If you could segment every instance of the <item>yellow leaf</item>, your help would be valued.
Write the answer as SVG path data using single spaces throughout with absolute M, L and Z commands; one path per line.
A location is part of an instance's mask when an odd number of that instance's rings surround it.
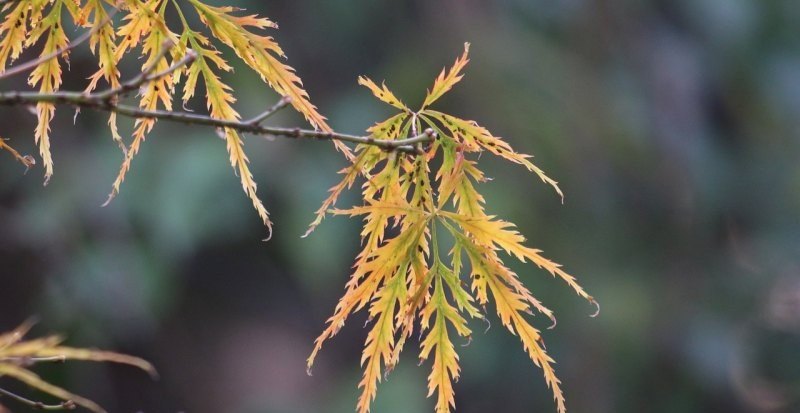
M 4 71 L 9 60 L 16 60 L 22 52 L 26 46 L 28 27 L 28 15 L 31 8 L 30 1 L 21 0 L 14 3 L 8 3 L 3 7 L 3 11 L 12 8 L 0 26 L 0 74 Z
M 307 361 L 308 367 L 310 369 L 319 351 L 326 340 L 337 333 L 351 313 L 364 307 L 374 295 L 383 281 L 397 272 L 400 267 L 409 260 L 418 245 L 428 223 L 428 219 L 416 221 L 406 230 L 396 237 L 389 240 L 378 248 L 359 257 L 357 266 L 346 286 L 346 290 L 336 307 L 333 315 L 327 321 L 328 326 L 315 341 L 315 346 Z
M 62 388 L 49 383 L 34 373 L 23 368 L 9 364 L 4 363 L 0 363 L 0 376 L 7 376 L 15 379 L 27 385 L 65 401 L 71 401 L 92 411 L 98 413 L 105 413 L 106 411 L 97 404 L 90 400 L 74 394 Z
M 443 68 L 435 81 L 433 87 L 428 92 L 421 108 L 424 109 L 434 102 L 447 92 L 457 83 L 463 78 L 462 71 L 469 61 L 468 56 L 470 43 L 464 43 L 464 51 L 461 57 L 457 58 L 452 68 L 447 72 Z
M 46 34 L 45 44 L 40 56 L 46 56 L 64 48 L 69 44 L 61 23 L 61 2 L 57 1 L 49 13 L 33 31 L 27 40 L 27 44 L 32 44 L 41 36 Z M 39 146 L 39 153 L 42 158 L 45 171 L 45 186 L 53 173 L 53 162 L 50 151 L 50 123 L 55 113 L 55 106 L 50 103 L 38 103 L 36 108 L 38 121 L 35 131 L 35 139 Z M 62 72 L 58 57 L 47 60 L 36 67 L 28 78 L 28 83 L 32 86 L 39 86 L 39 92 L 45 94 L 54 92 L 58 90 L 62 81 Z
M 127 12 L 123 18 L 126 23 L 119 27 L 116 35 L 122 39 L 116 48 L 115 53 L 115 61 L 119 62 L 126 52 L 139 44 L 144 36 L 152 30 L 153 26 L 157 26 L 163 31 L 167 30 L 165 24 L 156 11 L 162 0 L 154 0 L 140 1 L 136 0 L 127 2 Z
M 216 7 L 207 5 L 197 0 L 190 0 L 203 23 L 207 25 L 214 36 L 228 46 L 273 89 L 280 94 L 291 98 L 291 105 L 307 119 L 314 127 L 326 132 L 333 132 L 324 117 L 318 112 L 316 107 L 310 102 L 308 94 L 302 87 L 302 81 L 296 74 L 294 69 L 278 60 L 275 55 L 279 57 L 284 57 L 284 53 L 271 37 L 259 35 L 246 29 L 248 26 L 257 28 L 278 27 L 271 22 L 252 16 L 238 17 L 231 14 L 235 9 L 230 7 Z M 349 149 L 342 142 L 334 141 L 336 148 L 341 151 L 350 159 L 352 155 Z
M 208 47 L 208 39 L 197 33 L 186 29 L 179 42 L 181 49 L 188 43 L 198 55 L 187 71 L 183 97 L 184 102 L 192 97 L 199 78 L 203 79 L 206 91 L 206 102 L 212 118 L 231 120 L 240 120 L 240 114 L 231 106 L 236 100 L 231 93 L 231 88 L 215 74 L 208 62 L 215 64 L 218 69 L 228 71 L 232 68 L 220 57 L 218 51 Z M 269 232 L 268 240 L 272 233 L 272 224 L 267 211 L 257 194 L 257 186 L 248 165 L 249 161 L 244 151 L 242 138 L 236 130 L 225 127 L 221 132 L 225 140 L 230 162 L 239 177 L 244 191 L 250 199 L 259 216 Z M 162 94 L 162 90 L 175 87 L 171 79 L 165 79 L 162 83 L 155 82 L 149 94 L 145 93 L 140 104 L 153 108 L 159 100 L 166 106 L 171 107 L 171 93 Z M 137 136 L 139 142 L 144 138 L 144 134 L 151 125 L 145 119 L 139 126 L 142 133 Z M 127 160 L 139 149 L 135 140 Z M 156 36 L 148 48 L 152 49 L 160 38 Z M 164 67 L 167 63 L 163 60 L 156 63 Z M 123 163 L 123 171 L 127 167 Z M 156 64 L 152 59 L 150 64 Z M 122 170 L 120 176 L 125 176 Z
M 482 127 L 473 121 L 465 120 L 436 111 L 432 110 L 426 110 L 422 113 L 438 120 L 450 133 L 452 137 L 460 142 L 468 151 L 477 151 L 481 148 L 515 163 L 522 165 L 532 172 L 536 173 L 542 181 L 550 185 L 559 195 L 563 199 L 563 194 L 558 186 L 557 182 L 549 177 L 537 166 L 528 160 L 531 156 L 515 152 L 507 142 L 500 138 L 492 135 L 487 129 Z
M 23 339 L 33 325 L 33 321 L 27 321 L 11 332 L 0 335 L 0 377 L 4 376 L 19 381 L 43 392 L 65 401 L 69 401 L 98 413 L 105 412 L 100 406 L 90 400 L 74 394 L 62 388 L 47 382 L 31 371 L 30 368 L 40 362 L 53 361 L 79 360 L 120 363 L 140 368 L 155 377 L 157 373 L 152 365 L 146 361 L 139 358 L 113 352 L 60 346 L 63 339 L 59 336 L 51 336 L 35 339 Z M 69 404 L 65 404 L 63 408 L 69 408 Z
M 151 377 L 157 378 L 158 374 L 154 366 L 150 363 L 140 358 L 114 352 L 76 348 L 59 346 L 41 349 L 35 354 L 39 357 L 63 357 L 70 360 L 78 360 L 100 362 L 111 362 L 121 364 L 126 364 L 140 369 L 151 375 Z
M 365 86 L 370 89 L 374 96 L 380 100 L 405 112 L 410 112 L 406 105 L 399 100 L 387 87 L 384 82 L 379 88 L 371 79 L 364 76 L 359 76 L 357 84 Z
M 381 362 L 385 366 L 390 365 L 392 358 L 392 351 L 395 344 L 394 336 L 395 332 L 394 316 L 395 312 L 402 313 L 403 309 L 403 300 L 406 294 L 405 281 L 405 271 L 402 267 L 396 271 L 381 289 L 375 295 L 375 300 L 371 306 L 369 312 L 370 319 L 375 321 L 367 337 L 361 359 L 361 364 L 364 368 L 363 376 L 358 386 L 362 391 L 357 407 L 358 413 L 366 413 L 370 411 L 370 404 L 374 400 L 377 390 L 377 385 L 381 380 Z
M 565 413 L 566 409 L 563 393 L 560 388 L 560 381 L 555 375 L 552 365 L 553 359 L 549 357 L 539 343 L 541 339 L 539 332 L 526 321 L 521 313 L 527 310 L 527 306 L 522 297 L 496 278 L 489 277 L 487 282 L 496 304 L 497 312 L 503 325 L 513 334 L 517 334 L 522 342 L 524 348 L 534 363 L 543 370 L 546 382 L 551 389 L 559 413 Z
M 455 351 L 454 346 L 448 334 L 447 327 L 448 322 L 455 328 L 459 335 L 466 337 L 470 335 L 470 331 L 466 326 L 466 320 L 458 313 L 454 307 L 447 302 L 442 281 L 442 273 L 438 272 L 436 279 L 433 296 L 423 311 L 421 317 L 422 329 L 427 327 L 431 317 L 435 312 L 435 319 L 434 324 L 421 344 L 420 360 L 426 360 L 432 351 L 435 355 L 431 373 L 428 378 L 428 397 L 437 391 L 436 413 L 449 413 L 451 408 L 455 406 L 454 392 L 452 384 L 459 376 L 458 356 Z
M 90 82 L 85 91 L 90 92 L 95 89 L 100 78 L 104 78 L 112 88 L 119 86 L 119 80 L 120 74 L 117 66 L 116 41 L 116 34 L 112 25 L 107 20 L 108 14 L 100 0 L 90 0 L 80 12 L 80 19 L 93 13 L 93 33 L 90 38 L 89 43 L 89 47 L 92 52 L 97 55 L 99 69 L 94 75 L 89 78 Z
M 555 322 L 553 312 L 542 304 L 509 268 L 504 265 L 498 254 L 501 249 L 524 262 L 530 261 L 566 282 L 581 296 L 595 303 L 573 277 L 562 270 L 559 265 L 541 256 L 540 251 L 524 246 L 525 239 L 512 224 L 487 214 L 484 209 L 485 200 L 474 184 L 487 180 L 475 161 L 467 158 L 470 153 L 488 151 L 526 167 L 560 192 L 556 183 L 528 160 L 529 156 L 517 153 L 507 143 L 476 123 L 425 108 L 451 89 L 463 77 L 462 72 L 468 60 L 468 43 L 463 54 L 449 71 L 443 70 L 428 93 L 421 112 L 413 113 L 383 84 L 379 86 L 363 76 L 358 82 L 368 87 L 378 99 L 403 111 L 368 130 L 377 139 L 402 139 L 417 135 L 424 126 L 436 132 L 435 140 L 416 146 L 422 151 L 417 155 L 357 147 L 358 156 L 352 166 L 341 171 L 346 178 L 332 189 L 311 228 L 328 212 L 340 215 L 363 216 L 362 248 L 344 293 L 322 334 L 317 339 L 308 361 L 309 369 L 323 343 L 338 332 L 349 315 L 370 303 L 370 320 L 378 319 L 368 335 L 362 359 L 366 371 L 359 385 L 363 390 L 357 406 L 360 413 L 367 412 L 375 395 L 382 363 L 387 375 L 395 366 L 417 320 L 424 338 L 421 343 L 420 361 L 433 356 L 432 372 L 428 377 L 428 396 L 436 395 L 436 413 L 450 413 L 455 403 L 453 383 L 459 376 L 458 356 L 449 334 L 451 328 L 469 341 L 471 331 L 464 316 L 485 319 L 475 302 L 485 307 L 492 300 L 502 324 L 512 333 L 519 336 L 525 350 L 534 363 L 542 369 L 547 385 L 551 388 L 559 413 L 565 413 L 564 397 L 552 366 L 554 362 L 544 351 L 541 335 L 524 317 L 535 309 Z M 330 209 L 342 191 L 352 186 L 357 176 L 364 176 L 361 205 L 343 209 Z M 440 223 L 456 239 L 452 251 L 452 269 L 442 262 L 436 230 Z M 471 291 L 461 279 L 465 252 L 470 265 Z M 438 181 L 438 192 L 431 189 L 431 175 Z M 451 199 L 455 211 L 448 210 Z M 432 173 L 432 164 L 439 168 Z
M 372 200 L 368 201 L 369 205 L 358 207 L 354 207 L 346 209 L 334 209 L 330 211 L 337 215 L 347 215 L 351 216 L 364 215 L 378 212 L 393 217 L 399 217 L 412 214 L 426 214 L 426 211 L 413 206 L 410 203 L 401 201 L 395 202 L 380 202 Z
M 140 90 L 139 108 L 149 111 L 157 110 L 160 102 L 164 109 L 172 111 L 172 95 L 174 91 L 174 83 L 171 75 L 167 75 L 146 83 Z M 150 70 L 154 73 L 162 72 L 170 68 L 166 58 L 162 53 L 163 44 L 167 41 L 171 41 L 174 35 L 168 32 L 162 32 L 158 25 L 149 27 L 147 35 L 142 47 L 142 51 L 147 57 L 142 65 L 142 70 Z M 133 135 L 133 141 L 130 148 L 125 151 L 125 156 L 119 172 L 112 186 L 112 190 L 106 202 L 107 205 L 119 192 L 127 173 L 130 169 L 133 158 L 137 155 L 143 142 L 156 123 L 156 119 L 148 118 L 138 118 L 135 122 L 135 129 Z M 112 135 L 116 130 L 116 126 L 110 122 L 112 129 Z M 176 44 L 173 49 L 182 50 Z M 182 56 L 177 55 L 179 60 Z
M 380 153 L 380 149 L 371 145 L 359 145 L 356 149 L 357 155 L 351 160 L 352 164 L 338 172 L 344 176 L 340 183 L 329 189 L 329 196 L 323 202 L 320 208 L 316 211 L 316 215 L 314 221 L 310 225 L 303 237 L 307 237 L 321 223 L 329 209 L 333 207 L 341 193 L 346 189 L 351 188 L 357 177 L 364 174 L 374 167 Z M 393 140 L 397 139 L 401 132 L 402 125 L 407 119 L 407 114 L 398 114 L 369 128 L 368 133 L 377 140 Z
M 453 167 L 450 171 L 444 173 L 440 181 L 439 190 L 439 208 L 443 207 L 453 193 L 454 195 L 453 201 L 458 207 L 458 213 L 463 216 L 472 217 L 480 217 L 485 216 L 483 205 L 485 201 L 484 197 L 475 189 L 470 179 L 471 178 L 477 181 L 482 181 L 485 179 L 482 172 L 475 167 L 475 162 L 466 160 L 463 155 L 463 153 L 459 153 Z
M 555 277 L 560 278 L 573 288 L 578 295 L 596 305 L 595 300 L 579 285 L 574 277 L 562 270 L 560 265 L 540 256 L 541 251 L 521 245 L 526 240 L 515 228 L 514 224 L 500 220 L 495 220 L 493 216 L 487 216 L 483 218 L 468 218 L 449 212 L 442 212 L 442 215 L 453 220 L 466 231 L 481 245 L 491 248 L 497 246 L 518 258 L 522 262 L 529 260 Z

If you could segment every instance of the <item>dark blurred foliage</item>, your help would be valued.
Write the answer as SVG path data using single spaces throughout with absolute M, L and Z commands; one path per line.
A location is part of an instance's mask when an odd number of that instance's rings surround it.
M 516 266 L 532 290 L 559 315 L 558 328 L 544 333 L 573 412 L 800 412 L 800 11 L 798 1 L 696 0 L 656 1 L 543 0 L 351 1 L 241 1 L 236 4 L 278 20 L 282 28 L 276 35 L 318 106 L 338 131 L 359 133 L 388 112 L 354 81 L 362 73 L 387 83 L 414 107 L 441 68 L 458 56 L 465 40 L 474 44 L 466 78 L 438 107 L 481 123 L 535 159 L 564 188 L 566 204 L 530 174 L 486 155 L 481 161 L 495 180 L 482 187 L 491 211 L 517 223 L 530 242 L 574 273 L 603 306 L 599 318 L 565 286 L 532 267 Z M 344 162 L 328 143 L 249 139 L 247 144 L 261 194 L 276 223 L 273 241 L 262 243 L 265 232 L 228 163 L 224 143 L 209 129 L 159 123 L 139 154 L 120 195 L 109 207 L 101 208 L 122 157 L 104 127 L 105 115 L 83 111 L 73 127 L 71 109 L 62 108 L 54 125 L 55 178 L 44 188 L 40 169 L 27 173 L 5 153 L 0 156 L 0 329 L 8 330 L 32 314 L 41 317 L 40 331 L 68 332 L 71 344 L 112 348 L 148 358 L 161 369 L 162 379 L 153 383 L 142 373 L 114 366 L 69 365 L 47 370 L 55 380 L 93 398 L 113 412 L 351 412 L 355 406 L 364 315 L 356 316 L 322 352 L 312 378 L 306 375 L 304 358 L 341 292 L 358 245 L 359 219 L 329 218 L 309 239 L 299 238 Z M 556 411 L 539 371 L 528 360 L 517 340 L 496 325 L 460 351 L 464 374 L 456 389 L 459 413 Z M 432 401 L 425 398 L 428 366 L 417 368 L 415 347 L 409 346 L 400 366 L 380 388 L 374 412 L 432 412 Z M 21 107 L 0 109 L 0 133 L 25 153 L 33 153 L 34 117 Z M 241 65 L 232 80 L 244 116 L 258 113 L 277 98 Z M 74 54 L 67 84 L 80 88 L 92 65 L 85 47 Z M 296 115 L 282 112 L 272 123 L 284 125 L 302 124 Z M 21 88 L 23 79 L 3 80 L 2 89 Z

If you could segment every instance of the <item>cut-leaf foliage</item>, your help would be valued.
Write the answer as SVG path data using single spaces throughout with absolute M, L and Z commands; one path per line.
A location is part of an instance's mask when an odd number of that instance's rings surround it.
M 162 75 L 142 85 L 138 93 L 138 106 L 145 110 L 172 110 L 173 97 L 180 82 L 184 81 L 183 96 L 184 105 L 193 97 L 200 80 L 206 91 L 206 103 L 211 117 L 227 120 L 239 120 L 240 116 L 233 106 L 235 102 L 233 91 L 220 74 L 233 71 L 216 47 L 224 45 L 257 74 L 266 85 L 282 96 L 318 130 L 332 132 L 325 119 L 310 101 L 299 77 L 292 68 L 284 63 L 285 54 L 273 38 L 264 34 L 264 30 L 278 28 L 276 23 L 256 15 L 242 14 L 238 8 L 211 6 L 199 0 L 17 0 L 0 5 L 0 75 L 27 49 L 39 47 L 41 59 L 29 76 L 28 82 L 44 94 L 58 91 L 62 84 L 63 63 L 68 62 L 70 41 L 64 31 L 64 23 L 92 30 L 88 45 L 97 60 L 97 71 L 90 75 L 85 92 L 95 91 L 104 82 L 108 88 L 118 88 L 121 84 L 120 64 L 124 58 L 135 59 L 138 51 L 143 68 Z M 257 187 L 244 150 L 244 141 L 238 132 L 228 128 L 220 133 L 225 139 L 231 165 L 241 181 L 242 186 L 264 224 L 271 231 L 272 224 L 266 209 L 256 193 Z M 112 112 L 108 121 L 110 136 L 123 149 L 124 158 L 109 195 L 109 201 L 117 195 L 135 156 L 157 121 L 151 118 L 137 119 L 129 143 L 119 134 L 116 113 Z M 45 184 L 51 179 L 54 169 L 50 148 L 51 133 L 50 126 L 56 109 L 53 103 L 45 102 L 36 105 L 38 121 L 34 134 L 45 171 Z M 199 55 L 191 64 L 173 71 L 166 70 L 186 55 L 189 48 Z M 180 16 L 181 26 L 173 31 L 168 25 L 165 16 L 170 7 Z M 191 27 L 185 14 L 194 13 L 203 27 Z M 350 150 L 338 140 L 334 145 L 349 158 Z M 172 45 L 168 53 L 164 53 L 165 45 Z M 112 19 L 111 10 L 115 8 L 117 13 Z
M 376 98 L 400 112 L 368 129 L 369 139 L 352 152 L 338 140 L 334 142 L 351 163 L 341 171 L 343 177 L 317 211 L 306 236 L 330 213 L 363 217 L 362 245 L 344 293 L 308 359 L 309 370 L 324 342 L 338 332 L 352 313 L 366 308 L 371 323 L 361 360 L 363 371 L 358 412 L 368 412 L 382 377 L 394 368 L 408 339 L 417 328 L 421 336 L 419 360 L 433 360 L 428 382 L 428 396 L 436 395 L 436 412 L 450 412 L 455 405 L 454 384 L 461 373 L 453 338 L 471 339 L 470 319 L 484 319 L 486 306 L 492 302 L 502 325 L 521 340 L 524 350 L 543 373 L 560 413 L 566 412 L 563 393 L 539 331 L 528 318 L 536 310 L 555 322 L 553 312 L 542 304 L 503 260 L 502 254 L 533 264 L 565 282 L 580 296 L 596 305 L 594 299 L 558 264 L 542 256 L 540 250 L 529 247 L 514 225 L 486 212 L 485 200 L 476 186 L 486 179 L 477 162 L 484 151 L 527 168 L 564 198 L 558 184 L 523 154 L 479 124 L 430 108 L 463 79 L 463 71 L 469 60 L 467 43 L 451 68 L 440 71 L 418 111 L 412 110 L 385 85 L 360 76 L 358 83 L 368 88 Z M 295 71 L 284 63 L 285 55 L 277 42 L 262 31 L 278 27 L 273 21 L 226 6 L 211 6 L 199 0 L 17 0 L 0 5 L 0 75 L 26 48 L 40 47 L 40 59 L 27 81 L 44 95 L 58 91 L 62 84 L 63 65 L 71 53 L 63 25 L 69 15 L 72 24 L 90 30 L 89 46 L 97 60 L 97 70 L 88 78 L 87 93 L 98 89 L 101 82 L 111 90 L 126 90 L 119 69 L 123 58 L 138 52 L 142 58 L 140 77 L 154 75 L 138 85 L 138 106 L 142 111 L 172 110 L 179 89 L 184 107 L 202 86 L 209 117 L 233 122 L 241 119 L 234 94 L 225 79 L 233 69 L 216 46 L 224 45 L 321 132 L 333 132 L 311 101 Z M 26 325 L 10 335 L 0 336 L 0 376 L 10 376 L 53 395 L 99 411 L 98 406 L 47 383 L 21 365 L 7 362 L 8 357 L 43 357 L 57 353 L 69 358 L 124 362 L 149 370 L 151 366 L 138 359 L 102 352 L 87 352 L 59 346 L 59 338 L 21 341 Z M 230 163 L 264 225 L 271 231 L 272 222 L 259 196 L 241 134 L 227 126 L 218 132 L 226 143 Z M 111 137 L 123 150 L 124 158 L 108 199 L 117 195 L 135 156 L 156 123 L 154 118 L 137 119 L 129 143 L 119 134 L 113 109 L 108 122 Z M 34 133 L 48 182 L 54 171 L 50 152 L 50 125 L 56 110 L 50 100 L 35 106 L 38 122 Z M 411 150 L 386 150 L 370 143 L 420 137 L 423 132 L 434 139 Z M 363 204 L 347 209 L 336 209 L 337 198 L 361 179 Z M 28 167 L 34 163 L 0 140 L 0 150 L 6 150 Z M 165 17 L 170 6 L 182 25 L 173 31 Z M 440 232 L 454 244 L 450 251 L 439 251 Z M 184 14 L 192 12 L 201 23 L 193 28 Z M 126 93 L 118 93 L 102 105 L 114 105 Z M 111 19 L 110 7 L 119 10 Z
M 338 333 L 352 313 L 368 307 L 370 327 L 361 359 L 363 370 L 357 407 L 359 413 L 368 413 L 381 379 L 395 367 L 407 340 L 418 327 L 421 335 L 420 362 L 432 359 L 432 369 L 428 379 L 428 396 L 436 395 L 435 410 L 439 413 L 449 412 L 455 407 L 454 384 L 460 376 L 459 359 L 453 340 L 456 335 L 469 342 L 472 333 L 467 320 L 487 317 L 481 309 L 493 302 L 501 324 L 518 337 L 534 364 L 542 369 L 560 413 L 566 412 L 564 397 L 553 367 L 554 361 L 546 353 L 540 332 L 528 319 L 536 310 L 554 321 L 553 313 L 535 298 L 514 272 L 502 262 L 501 251 L 524 262 L 529 261 L 567 283 L 578 295 L 595 304 L 594 299 L 559 265 L 542 256 L 541 251 L 525 246 L 525 239 L 512 224 L 486 212 L 484 199 L 475 186 L 486 179 L 476 163 L 480 153 L 486 151 L 526 167 L 562 195 L 557 183 L 531 162 L 529 156 L 515 152 L 508 143 L 474 122 L 433 110 L 430 106 L 462 79 L 470 47 L 466 43 L 464 51 L 450 70 L 442 70 L 418 111 L 412 111 L 383 84 L 379 86 L 366 77 L 358 78 L 378 99 L 400 110 L 398 114 L 371 127 L 368 132 L 376 140 L 398 140 L 428 129 L 436 138 L 416 154 L 388 153 L 369 145 L 357 145 L 353 164 L 341 171 L 345 178 L 334 187 L 318 212 L 311 229 L 318 225 L 327 213 L 363 217 L 362 250 L 356 259 L 353 272 L 341 298 L 308 359 L 309 370 L 325 341 Z M 363 178 L 362 191 L 363 205 L 346 209 L 334 209 L 338 196 L 359 178 Z M 446 231 L 454 241 L 452 250 L 444 253 L 439 250 L 440 231 Z
M 0 334 L 0 387 L 5 380 L 15 380 L 63 401 L 62 405 L 65 409 L 77 405 L 98 413 L 105 413 L 104 409 L 96 403 L 86 398 L 74 394 L 45 380 L 31 370 L 37 364 L 47 362 L 62 362 L 68 360 L 77 360 L 118 363 L 133 366 L 145 371 L 155 378 L 157 374 L 153 366 L 148 362 L 140 358 L 113 352 L 90 349 L 62 346 L 63 336 L 50 336 L 32 339 L 24 338 L 34 324 L 29 320 L 10 332 Z

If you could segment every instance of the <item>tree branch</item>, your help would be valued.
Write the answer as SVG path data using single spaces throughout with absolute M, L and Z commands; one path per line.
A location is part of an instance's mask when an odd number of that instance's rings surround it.
M 436 133 L 429 129 L 417 136 L 398 140 L 380 140 L 370 136 L 361 136 L 339 133 L 334 133 L 296 128 L 274 127 L 263 126 L 251 120 L 245 121 L 219 119 L 208 116 L 185 112 L 157 110 L 147 110 L 132 106 L 112 103 L 111 98 L 118 95 L 103 93 L 90 94 L 75 92 L 62 92 L 46 93 L 11 91 L 11 92 L 0 92 L 0 104 L 5 106 L 26 105 L 41 103 L 67 104 L 78 107 L 116 113 L 127 117 L 156 119 L 182 123 L 234 129 L 239 132 L 290 138 L 307 138 L 321 140 L 335 140 L 359 144 L 373 145 L 388 151 L 396 151 L 410 153 L 418 153 L 418 149 L 412 145 L 419 143 L 426 143 L 435 139 Z
M 158 73 L 153 73 L 161 60 L 169 51 L 174 45 L 172 41 L 166 40 L 163 44 L 152 64 L 147 67 L 138 75 L 132 79 L 114 88 L 88 95 L 96 99 L 103 100 L 109 100 L 124 96 L 131 91 L 139 89 L 142 85 L 162 78 L 169 75 L 184 66 L 190 65 L 197 57 L 197 53 L 190 49 L 188 49 L 183 57 L 168 68 Z
M 264 112 L 248 120 L 227 120 L 186 112 L 158 110 L 148 110 L 133 106 L 118 104 L 119 98 L 149 82 L 157 80 L 191 64 L 197 57 L 197 53 L 189 48 L 182 58 L 163 71 L 153 74 L 159 62 L 175 44 L 169 40 L 164 42 L 153 64 L 145 68 L 134 78 L 118 86 L 94 93 L 61 91 L 46 93 L 16 91 L 0 92 L 0 105 L 8 106 L 37 104 L 41 103 L 66 104 L 81 108 L 88 108 L 140 119 L 157 119 L 183 123 L 232 129 L 244 133 L 292 138 L 305 138 L 346 142 L 376 146 L 385 150 L 418 154 L 422 152 L 422 144 L 429 142 L 436 138 L 436 133 L 430 129 L 411 137 L 397 140 L 380 140 L 373 137 L 295 128 L 273 127 L 262 126 L 261 123 L 276 112 L 291 103 L 290 98 L 284 97 Z M 64 51 L 59 51 L 52 56 L 48 55 L 13 69 L 14 73 L 18 73 L 30 67 L 35 66 Z M 83 41 L 93 33 L 89 32 L 75 42 Z M 8 76 L 9 72 L 4 72 L 0 77 Z

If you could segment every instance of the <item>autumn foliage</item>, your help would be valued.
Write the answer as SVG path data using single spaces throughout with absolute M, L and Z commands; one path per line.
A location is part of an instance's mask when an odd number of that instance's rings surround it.
M 405 344 L 417 327 L 423 335 L 419 357 L 421 361 L 433 358 L 428 384 L 429 396 L 436 394 L 436 412 L 449 412 L 455 404 L 453 383 L 459 376 L 458 356 L 453 341 L 453 333 L 470 341 L 472 332 L 466 319 L 485 319 L 484 309 L 492 301 L 502 324 L 520 339 L 524 348 L 534 363 L 542 369 L 560 412 L 566 411 L 563 393 L 552 366 L 553 360 L 546 354 L 540 333 L 525 317 L 535 310 L 554 320 L 553 313 L 531 294 L 515 273 L 505 266 L 500 256 L 502 251 L 524 262 L 529 261 L 566 282 L 577 294 L 593 303 L 593 298 L 559 265 L 540 255 L 541 251 L 524 246 L 525 239 L 512 224 L 486 212 L 484 199 L 474 185 L 487 180 L 477 165 L 477 156 L 484 150 L 525 167 L 561 194 L 556 182 L 547 176 L 529 160 L 530 156 L 515 152 L 509 144 L 476 123 L 434 110 L 430 106 L 463 78 L 462 71 L 468 61 L 469 44 L 465 44 L 464 52 L 449 71 L 442 70 L 418 111 L 411 110 L 384 85 L 379 86 L 363 76 L 358 82 L 369 88 L 378 99 L 400 110 L 398 114 L 371 127 L 368 132 L 377 139 L 394 140 L 424 130 L 435 139 L 415 156 L 386 153 L 369 146 L 358 146 L 353 164 L 341 172 L 345 177 L 331 192 L 312 225 L 319 223 L 325 213 L 363 217 L 362 250 L 356 259 L 353 273 L 327 327 L 317 339 L 308 363 L 310 369 L 324 341 L 337 333 L 351 313 L 367 307 L 372 327 L 368 333 L 361 361 L 364 370 L 358 409 L 361 413 L 369 411 L 382 375 L 391 371 L 398 362 Z M 342 190 L 353 185 L 357 176 L 365 178 L 362 187 L 363 205 L 345 209 L 331 209 Z M 449 251 L 440 251 L 441 230 L 454 239 L 454 247 Z
M 68 360 L 79 360 L 101 362 L 110 362 L 130 365 L 146 371 L 153 377 L 157 375 L 154 367 L 146 361 L 139 358 L 112 352 L 62 346 L 63 337 L 56 335 L 33 339 L 25 339 L 33 324 L 30 320 L 11 331 L 0 335 L 0 378 L 10 378 L 62 400 L 61 404 L 53 405 L 46 405 L 40 402 L 29 402 L 33 407 L 46 410 L 71 409 L 78 405 L 98 413 L 106 412 L 103 408 L 93 401 L 77 395 L 44 380 L 31 370 L 33 366 L 43 363 L 64 362 Z M 26 402 L 31 400 L 3 390 L 2 395 L 14 397 Z
M 27 80 L 40 94 L 36 106 L 38 124 L 34 132 L 47 181 L 55 171 L 50 151 L 50 127 L 70 43 L 63 29 L 63 19 L 91 31 L 89 46 L 97 58 L 97 69 L 83 93 L 93 93 L 103 81 L 109 89 L 94 96 L 101 104 L 68 94 L 64 99 L 111 112 L 108 121 L 111 138 L 123 149 L 122 164 L 108 200 L 118 193 L 140 147 L 156 124 L 155 110 L 173 113 L 177 92 L 184 104 L 193 99 L 202 82 L 209 119 L 231 121 L 218 131 L 225 140 L 231 164 L 264 225 L 271 229 L 270 215 L 258 197 L 241 133 L 252 130 L 253 123 L 243 123 L 232 91 L 223 76 L 232 69 L 217 47 L 227 47 L 299 112 L 317 130 L 307 133 L 317 138 L 331 138 L 349 163 L 308 229 L 307 236 L 330 214 L 363 218 L 362 244 L 344 293 L 308 359 L 309 372 L 324 342 L 336 334 L 351 314 L 366 308 L 370 323 L 361 360 L 363 372 L 357 409 L 361 413 L 368 412 L 383 376 L 391 372 L 416 330 L 420 335 L 419 362 L 429 361 L 428 396 L 435 396 L 437 413 L 449 412 L 455 407 L 454 384 L 461 372 L 454 339 L 472 340 L 472 320 L 486 320 L 492 306 L 502 325 L 521 340 L 522 346 L 536 366 L 540 367 L 560 413 L 566 412 L 564 395 L 538 328 L 533 326 L 530 316 L 537 311 L 555 322 L 554 313 L 538 300 L 503 260 L 513 258 L 533 264 L 566 283 L 582 298 L 597 304 L 570 274 L 529 246 L 513 224 L 487 212 L 486 201 L 476 186 L 488 180 L 478 166 L 484 151 L 526 168 L 563 197 L 557 183 L 531 162 L 531 156 L 516 152 L 507 142 L 476 123 L 432 108 L 461 79 L 469 58 L 469 43 L 450 69 L 440 72 L 418 110 L 411 109 L 385 86 L 362 76 L 357 80 L 377 98 L 399 112 L 371 127 L 363 138 L 336 135 L 312 103 L 293 69 L 284 63 L 284 53 L 273 38 L 262 33 L 278 26 L 267 18 L 245 14 L 233 7 L 215 7 L 196 0 L 127 0 L 117 3 L 106 0 L 19 0 L 4 3 L 0 28 L 0 71 L 29 47 L 41 46 L 40 60 Z M 58 347 L 56 341 L 29 354 L 33 356 L 60 354 L 70 357 L 120 361 L 150 369 L 137 359 L 111 357 Z M 119 71 L 121 61 L 136 49 L 142 54 L 142 74 L 127 84 Z M 362 204 L 347 208 L 336 208 L 337 197 L 357 183 L 361 186 Z M 123 138 L 115 124 L 118 113 L 138 117 L 130 139 Z M 136 87 L 140 112 L 119 110 L 118 102 Z M 0 364 L 0 373 L 21 379 L 29 373 Z M 32 162 L 0 139 L 0 149 L 6 149 L 27 166 Z M 180 24 L 171 28 L 164 14 L 169 6 L 175 10 Z M 5 350 L 17 348 L 23 329 L 13 333 Z M 56 393 L 39 380 L 38 388 L 65 399 L 68 393 Z M 77 403 L 98 411 L 91 402 L 70 396 Z M 193 27 L 187 15 L 191 11 L 203 27 Z M 352 150 L 342 142 L 347 140 L 358 143 Z

